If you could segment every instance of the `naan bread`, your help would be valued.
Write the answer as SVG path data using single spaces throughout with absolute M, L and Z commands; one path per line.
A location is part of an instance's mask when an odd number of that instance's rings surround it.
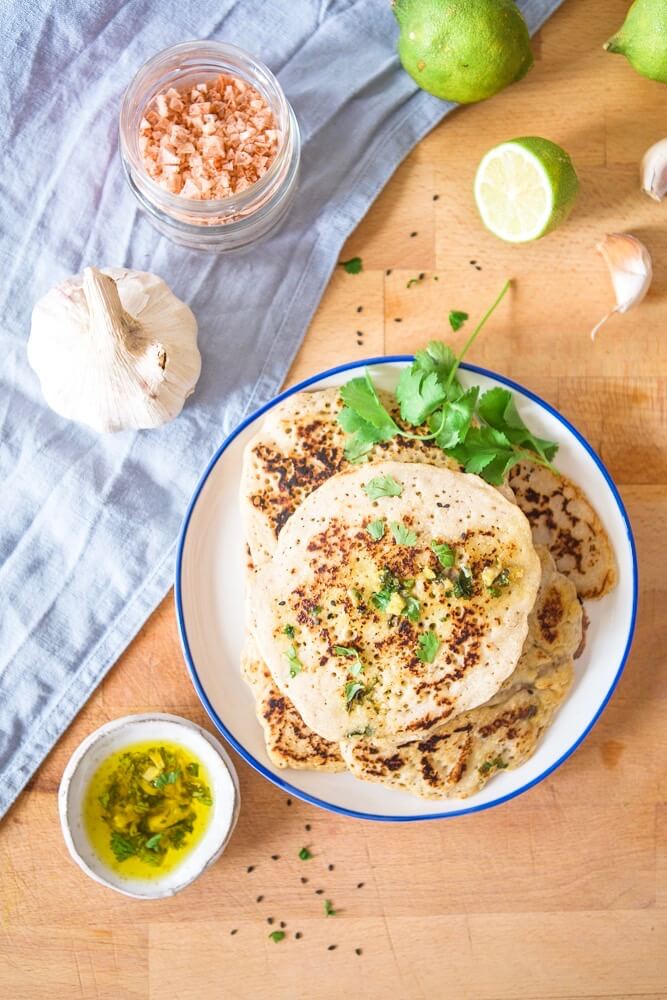
M 507 768 L 515 768 L 532 756 L 543 732 L 568 693 L 573 677 L 572 659 L 581 647 L 583 631 L 583 613 L 574 585 L 555 569 L 553 559 L 543 548 L 539 553 L 542 569 L 542 578 L 535 606 L 529 618 L 529 633 L 517 668 L 488 703 L 456 717 L 420 740 L 356 738 L 340 741 L 341 752 L 348 767 L 357 778 L 379 782 L 427 798 L 466 797 L 480 790 L 494 774 Z
M 532 463 L 522 463 L 511 469 L 509 482 L 515 493 L 517 502 L 531 523 L 535 543 L 547 546 L 554 558 L 558 569 L 574 582 L 581 598 L 600 598 L 613 589 L 617 581 L 617 569 L 613 549 L 600 519 L 581 489 L 565 477 Z
M 342 406 L 339 389 L 333 387 L 311 392 L 302 392 L 289 397 L 268 413 L 259 431 L 245 448 L 241 483 L 241 500 L 246 538 L 257 566 L 272 558 L 280 531 L 293 512 L 310 493 L 333 475 L 352 467 L 343 454 L 347 436 L 336 420 Z M 389 459 L 407 462 L 420 462 L 457 470 L 461 467 L 437 446 L 396 438 L 376 445 L 368 455 L 371 462 Z M 398 409 L 392 396 L 379 392 L 383 405 L 398 419 Z
M 533 547 L 529 524 L 520 510 L 480 478 L 425 464 L 386 462 L 358 467 L 330 478 L 299 505 L 283 528 L 273 560 L 258 570 L 252 598 L 257 644 L 281 692 L 289 696 L 308 727 L 332 742 L 370 725 L 376 735 L 428 732 L 444 720 L 487 701 L 514 670 L 522 650 L 540 579 L 540 563 Z M 390 477 L 400 485 L 401 495 L 369 499 L 363 487 L 377 477 Z M 443 570 L 431 543 L 447 543 L 456 553 L 456 568 Z M 417 655 L 430 629 L 441 643 L 432 662 L 425 662 Z M 379 517 L 387 523 L 383 538 L 375 541 L 366 528 Z M 416 534 L 415 544 L 399 544 L 389 526 Z M 460 593 L 461 575 L 465 571 L 472 581 L 470 593 Z M 496 588 L 490 584 L 503 570 L 509 575 L 507 584 Z
M 333 772 L 346 770 L 337 744 L 328 741 L 319 736 L 303 722 L 291 701 L 278 690 L 268 669 L 262 660 L 252 637 L 248 635 L 242 656 L 241 669 L 242 675 L 252 689 L 258 718 L 263 728 L 268 756 L 275 765 L 282 768 L 307 769 Z

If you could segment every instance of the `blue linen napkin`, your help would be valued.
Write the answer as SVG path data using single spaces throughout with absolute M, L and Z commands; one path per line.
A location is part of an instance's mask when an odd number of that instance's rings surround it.
M 277 393 L 347 238 L 406 153 L 453 107 L 420 92 L 401 68 L 394 50 L 398 31 L 387 0 L 225 0 L 213 4 L 170 0 L 0 0 L 3 47 L 0 95 L 0 260 L 0 817 L 171 585 L 177 535 L 189 496 L 210 454 L 237 422 Z M 164 47 L 195 37 L 232 41 L 262 58 L 277 74 L 298 117 L 304 141 L 300 192 L 285 226 L 256 252 L 233 258 L 208 256 L 171 245 L 141 216 L 123 178 L 117 151 L 117 116 L 123 89 L 146 59 Z M 52 285 L 89 264 L 127 266 L 159 273 L 198 317 L 203 369 L 195 394 L 178 420 L 158 430 L 101 436 L 57 416 L 45 406 L 25 353 L 32 304 Z M 518 0 L 533 32 L 562 0 Z

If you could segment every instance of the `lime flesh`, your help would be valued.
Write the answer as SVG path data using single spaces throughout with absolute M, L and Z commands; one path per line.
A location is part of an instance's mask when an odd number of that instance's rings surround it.
M 569 155 L 558 145 L 540 137 L 523 137 L 500 144 L 485 154 L 477 170 L 474 185 L 475 200 L 483 222 L 492 233 L 505 241 L 515 243 L 528 242 L 542 237 L 562 223 L 569 213 L 576 198 L 579 186 L 578 179 Z
M 520 11 L 513 0 L 395 0 L 394 11 L 400 27 L 398 51 L 403 67 L 423 89 L 444 100 L 460 103 L 473 103 L 490 97 L 528 72 L 533 61 L 528 30 Z
M 636 71 L 646 77 L 667 84 L 667 0 L 635 0 L 631 7 L 621 28 L 604 46 L 607 51 L 624 55 Z

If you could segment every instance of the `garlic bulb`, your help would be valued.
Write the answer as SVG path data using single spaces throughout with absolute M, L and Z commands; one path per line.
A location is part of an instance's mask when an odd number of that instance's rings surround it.
M 661 201 L 667 192 L 667 139 L 662 139 L 649 148 L 642 159 L 641 168 L 641 180 L 642 190 L 656 201 Z
M 615 313 L 625 313 L 644 298 L 650 285 L 652 277 L 652 260 L 646 247 L 634 236 L 627 234 L 609 234 L 596 248 L 602 255 L 609 269 L 617 301 L 616 306 L 599 321 L 591 332 L 593 341 L 600 327 Z
M 29 362 L 38 376 L 47 404 L 59 414 L 103 432 L 156 427 L 179 415 L 186 398 L 193 392 L 201 370 L 201 358 L 197 346 L 197 322 L 192 312 L 157 275 L 121 268 L 88 269 L 51 289 L 34 307 L 27 350 Z

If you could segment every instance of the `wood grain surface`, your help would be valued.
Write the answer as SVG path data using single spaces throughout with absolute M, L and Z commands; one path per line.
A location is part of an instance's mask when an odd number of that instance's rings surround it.
M 0 996 L 9 1000 L 44 997 L 173 1000 L 253 998 L 335 1000 L 340 997 L 475 1000 L 667 997 L 667 778 L 667 612 L 667 460 L 666 379 L 667 208 L 639 193 L 638 162 L 647 147 L 667 133 L 667 87 L 637 77 L 623 59 L 604 54 L 600 45 L 623 20 L 625 0 L 568 0 L 535 40 L 536 66 L 525 80 L 489 102 L 450 115 L 408 158 L 345 248 L 344 256 L 361 255 L 365 270 L 356 277 L 337 269 L 290 376 L 291 381 L 352 358 L 415 349 L 431 336 L 450 336 L 445 317 L 451 308 L 479 315 L 509 276 L 515 288 L 474 349 L 472 360 L 509 375 L 542 394 L 580 428 L 605 460 L 619 485 L 636 532 L 641 570 L 641 602 L 635 645 L 617 692 L 590 737 L 552 777 L 502 808 L 450 821 L 391 826 L 344 819 L 293 801 L 236 758 L 243 798 L 242 816 L 228 851 L 210 873 L 173 900 L 145 903 L 128 900 L 89 881 L 69 859 L 57 825 L 56 792 L 65 762 L 79 741 L 100 723 L 127 712 L 168 709 L 207 724 L 182 662 L 171 595 L 164 601 L 42 767 L 0 828 Z M 522 134 L 543 134 L 571 151 L 583 188 L 571 221 L 541 242 L 523 247 L 504 246 L 480 227 L 470 193 L 474 171 L 481 154 L 496 142 Z M 645 241 L 655 260 L 655 278 L 650 295 L 638 310 L 612 320 L 592 346 L 588 330 L 613 301 L 609 278 L 594 245 L 605 232 L 631 230 Z M 278 945 L 267 936 L 284 921 L 288 937 Z M 315 856 L 307 863 L 296 856 L 306 843 Z M 336 917 L 324 917 L 325 897 L 338 909 Z M 423 282 L 408 288 L 407 281 L 423 273 Z

